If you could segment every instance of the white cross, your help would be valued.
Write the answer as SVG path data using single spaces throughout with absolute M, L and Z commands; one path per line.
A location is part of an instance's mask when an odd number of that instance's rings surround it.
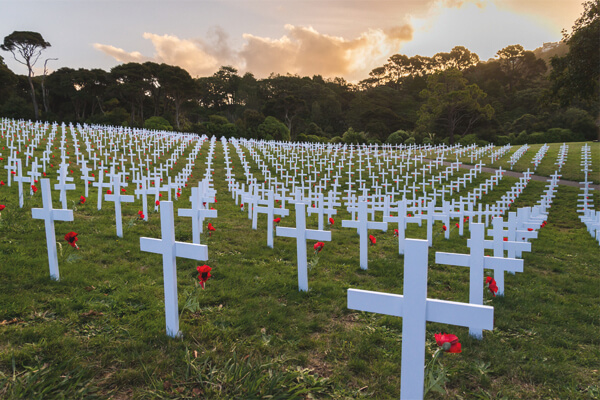
M 493 330 L 493 307 L 455 302 L 431 299 L 427 299 L 428 244 L 426 240 L 407 239 L 405 245 L 404 268 L 404 295 L 400 295 L 353 289 L 348 289 L 348 296 L 347 305 L 349 309 L 379 313 L 403 318 L 402 333 L 401 386 L 401 399 L 410 400 L 423 399 L 426 329 L 426 322 L 432 322 L 462 326 L 475 326 L 480 329 Z
M 105 195 L 105 200 L 114 202 L 115 204 L 116 233 L 118 237 L 123 237 L 122 225 L 122 221 L 121 202 L 134 202 L 134 195 L 121 195 L 121 191 L 120 172 L 112 176 L 112 185 L 114 193 L 110 195 Z
M 36 208 L 32 209 L 32 219 L 45 219 L 45 225 L 48 256 L 49 261 L 50 277 L 55 280 L 59 280 L 59 273 L 54 222 L 55 220 L 62 221 L 73 221 L 73 211 L 64 209 L 53 209 L 52 206 L 50 183 L 49 179 L 41 179 L 41 187 L 43 203 L 43 209 Z
M 76 190 L 76 184 L 68 184 L 65 182 L 73 181 L 74 178 L 70 177 L 67 177 L 67 164 L 61 164 L 59 174 L 59 178 L 58 176 L 59 183 L 54 185 L 55 190 L 60 190 L 60 200 L 62 203 L 62 208 L 67 210 L 67 201 L 66 190 Z
M 277 236 L 296 238 L 297 245 L 298 283 L 300 291 L 308 291 L 307 264 L 307 253 L 306 240 L 331 241 L 331 232 L 329 231 L 312 230 L 306 229 L 306 217 L 305 204 L 301 202 L 297 202 L 295 205 L 296 217 L 296 228 L 281 227 L 277 227 L 276 232 Z
M 190 198 L 192 203 L 191 209 L 186 209 L 178 208 L 178 216 L 191 217 L 192 219 L 192 223 L 193 243 L 200 244 L 200 235 L 203 229 L 203 222 L 205 218 L 217 218 L 217 210 L 211 210 L 203 207 L 203 200 L 201 196 L 203 189 L 202 187 L 192 187 L 191 190 L 192 193 Z
M 387 222 L 380 222 L 368 221 L 368 203 L 363 201 L 362 201 L 358 203 L 358 211 L 357 220 L 342 220 L 342 227 L 347 227 L 356 228 L 359 235 L 360 251 L 360 268 L 365 270 L 368 269 L 368 229 L 377 229 L 382 230 L 387 229 Z
M 208 249 L 206 245 L 195 244 L 179 242 L 175 241 L 174 225 L 173 202 L 163 201 L 160 206 L 161 220 L 161 239 L 148 238 L 144 237 L 140 238 L 140 250 L 157 254 L 162 254 L 163 258 L 163 272 L 164 284 L 165 306 L 166 330 L 168 336 L 173 337 L 181 336 L 179 329 L 176 257 L 181 257 L 196 260 L 208 261 Z
M 17 173 L 14 178 L 14 181 L 18 183 L 19 199 L 19 207 L 22 208 L 24 204 L 23 191 L 23 183 L 31 183 L 32 181 L 30 177 L 23 176 L 22 173 L 22 162 L 20 159 L 16 159 Z
M 97 209 L 101 211 L 102 203 L 103 188 L 109 188 L 111 187 L 111 183 L 109 182 L 105 184 L 104 182 L 103 184 L 104 169 L 100 167 L 98 181 L 91 184 L 95 187 L 98 187 L 98 196 Z
M 255 206 L 254 211 L 256 213 L 262 213 L 267 214 L 267 244 L 269 248 L 273 248 L 273 220 L 275 215 L 285 216 L 289 216 L 289 211 L 285 208 L 275 208 L 274 200 L 275 196 L 273 191 L 269 190 L 267 193 L 267 199 L 265 202 L 266 206 L 264 207 Z
M 397 202 L 398 205 L 396 210 L 397 212 L 397 216 L 384 216 L 384 222 L 390 222 L 398 224 L 398 228 L 399 254 L 402 255 L 404 254 L 405 236 L 405 231 L 407 223 L 420 223 L 422 217 L 410 217 L 406 216 L 407 212 L 406 199 L 404 199 Z
M 488 257 L 484 256 L 484 224 L 480 223 L 472 223 L 470 226 L 471 238 L 466 242 L 470 250 L 470 254 L 461 254 L 440 252 L 436 252 L 435 262 L 440 264 L 469 267 L 470 278 L 469 289 L 469 303 L 481 305 L 483 302 L 484 268 L 505 271 L 518 271 L 522 273 L 523 261 L 511 258 L 493 257 Z M 482 331 L 480 327 L 474 325 L 469 327 L 469 331 L 470 335 L 478 339 L 482 339 Z

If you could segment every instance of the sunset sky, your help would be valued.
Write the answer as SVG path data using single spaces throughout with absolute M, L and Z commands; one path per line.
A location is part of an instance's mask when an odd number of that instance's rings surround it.
M 232 65 L 242 74 L 247 71 L 254 73 L 257 78 L 263 78 L 271 73 L 309 75 L 320 74 L 326 77 L 340 76 L 354 82 L 366 78 L 373 68 L 383 65 L 392 54 L 431 56 L 438 52 L 449 52 L 453 46 L 461 45 L 478 54 L 483 61 L 492 58 L 499 49 L 517 43 L 532 51 L 546 42 L 560 41 L 562 28 L 569 29 L 582 11 L 581 0 L 310 0 L 118 0 L 37 0 L 0 0 L 0 39 L 14 31 L 37 31 L 52 45 L 42 55 L 36 69 L 39 74 L 46 58 L 59 58 L 48 63 L 52 71 L 61 67 L 80 68 L 101 68 L 108 70 L 119 63 L 153 61 L 182 66 L 194 77 L 211 75 L 222 65 Z M 0 51 L 1 56 L 13 71 L 24 74 L 27 70 L 15 61 L 9 52 Z

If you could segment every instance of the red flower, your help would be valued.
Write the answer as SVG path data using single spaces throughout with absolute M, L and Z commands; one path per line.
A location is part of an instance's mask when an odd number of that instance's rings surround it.
M 509 238 L 505 237 L 504 236 L 503 241 L 507 242 L 509 240 L 507 239 Z
M 212 231 L 216 231 L 216 230 L 211 223 L 208 223 L 208 227 L 209 235 L 210 236 L 212 235 Z
M 460 227 L 458 222 L 457 224 L 456 222 L 456 227 L 459 228 Z
M 447 231 L 447 228 L 445 224 L 444 224 L 442 228 L 444 230 L 442 231 Z
M 399 235 L 399 231 L 398 229 L 394 229 L 394 237 L 398 237 Z
M 73 247 L 77 249 L 78 249 L 78 247 L 76 243 L 78 240 L 77 236 L 78 234 L 74 232 L 68 232 L 64 237 L 65 240 Z
M 4 210 L 5 209 L 5 205 L 0 205 L 0 212 Z
M 329 223 L 330 225 L 334 225 L 335 222 L 333 218 L 331 216 L 329 219 Z
M 272 221 L 276 224 L 280 223 L 281 219 L 279 216 L 278 218 L 276 218 Z
M 160 201 L 158 200 L 156 200 L 155 205 L 158 206 L 160 205 Z
M 2 181 L 0 181 L 0 186 L 4 186 L 6 184 Z
M 409 212 L 407 216 L 409 217 L 413 217 L 412 216 Z
M 199 274 L 198 278 L 201 286 L 204 290 L 205 286 L 205 282 L 211 277 L 210 271 L 213 269 L 209 266 L 207 265 L 203 265 L 201 266 L 197 266 L 197 270 Z
M 446 352 L 453 353 L 461 353 L 461 345 L 458 340 L 459 340 L 456 335 L 443 333 L 434 334 L 437 345 L 443 348 Z
M 528 231 L 533 231 L 533 228 L 528 228 Z
M 127 192 L 126 191 L 126 189 L 122 188 L 121 191 L 123 193 Z
M 324 245 L 324 243 L 322 242 L 317 242 L 313 247 L 316 253 L 320 252 L 323 249 Z
M 31 185 L 31 188 L 34 193 L 36 193 L 38 189 L 35 185 Z
M 107 190 L 107 194 L 110 195 L 112 194 L 112 192 L 109 188 L 109 190 Z
M 373 235 L 369 235 L 369 239 L 371 243 L 371 245 L 375 245 L 376 243 L 376 239 Z
M 486 279 L 486 286 L 487 284 L 490 291 L 493 295 L 495 298 L 497 291 L 498 293 L 498 288 L 495 279 L 489 276 L 487 276 Z
M 81 195 L 83 196 L 80 196 L 80 199 L 79 204 L 83 204 L 87 201 L 86 200 L 85 196 Z

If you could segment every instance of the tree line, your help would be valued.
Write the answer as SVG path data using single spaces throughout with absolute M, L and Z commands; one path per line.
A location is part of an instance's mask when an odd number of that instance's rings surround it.
M 598 137 L 600 19 L 599 0 L 584 2 L 584 11 L 569 34 L 563 32 L 563 41 L 553 49 L 525 50 L 519 43 L 500 49 L 493 60 L 484 61 L 462 45 L 430 57 L 393 54 L 385 64 L 372 70 L 367 78 L 354 85 L 341 78 L 325 79 L 318 75 L 310 77 L 274 74 L 264 79 L 257 79 L 250 71 L 242 75 L 232 66 L 224 66 L 211 76 L 194 78 L 180 67 L 152 62 L 120 64 L 110 70 L 61 68 L 48 74 L 45 59 L 43 75 L 33 77 L 33 67 L 49 44 L 38 32 L 15 32 L 5 37 L 1 48 L 13 54 L 15 59 L 28 67 L 29 75 L 15 75 L 0 58 L 0 116 L 63 122 L 121 125 L 193 132 L 228 137 L 325 142 L 330 141 L 390 143 L 457 142 L 468 143 L 485 142 L 506 143 L 592 140 Z

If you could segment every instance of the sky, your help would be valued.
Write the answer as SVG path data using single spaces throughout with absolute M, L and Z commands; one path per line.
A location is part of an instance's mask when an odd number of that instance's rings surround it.
M 0 0 L 0 38 L 16 31 L 37 31 L 52 45 L 44 51 L 35 67 L 36 74 L 42 74 L 44 61 L 49 58 L 48 67 L 50 71 L 63 67 L 76 68 L 100 68 L 108 70 L 121 63 L 151 61 L 176 65 L 186 69 L 193 77 L 210 76 L 225 64 L 237 68 L 240 74 L 251 72 L 259 79 L 274 73 L 305 76 L 320 75 L 326 78 L 342 77 L 351 82 L 367 78 L 371 69 L 384 65 L 392 54 L 432 56 L 439 52 L 448 52 L 455 46 L 464 46 L 484 60 L 493 58 L 498 50 L 513 44 L 521 44 L 526 50 L 533 50 L 546 42 L 558 42 L 561 38 L 561 30 L 570 28 L 582 12 L 582 0 L 261 0 Z M 27 69 L 15 61 L 9 52 L 0 51 L 10 69 L 17 73 L 26 74 Z

